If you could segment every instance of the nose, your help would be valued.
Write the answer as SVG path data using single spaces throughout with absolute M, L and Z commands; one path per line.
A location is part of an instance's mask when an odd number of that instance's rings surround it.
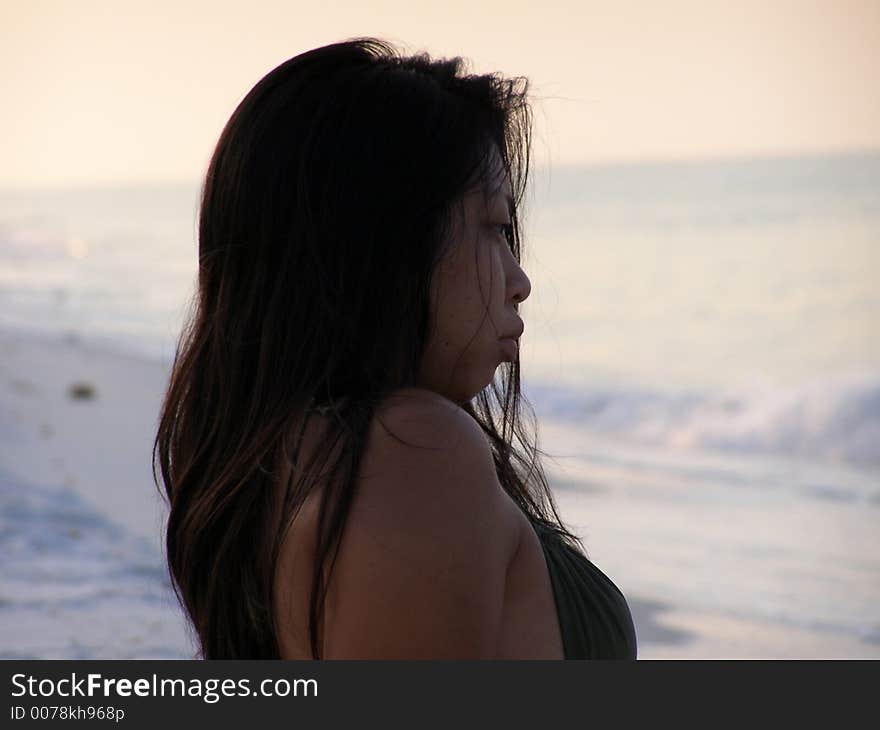
M 513 271 L 508 279 L 508 298 L 512 300 L 516 305 L 527 299 L 531 291 L 531 282 L 519 264 L 514 261 Z

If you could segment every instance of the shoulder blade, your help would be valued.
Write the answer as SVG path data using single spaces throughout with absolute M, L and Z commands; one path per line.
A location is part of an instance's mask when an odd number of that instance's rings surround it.
M 355 494 L 332 577 L 335 611 L 325 627 L 325 656 L 329 658 L 407 658 L 442 659 L 492 658 L 496 654 L 501 627 L 507 569 L 518 547 L 519 525 L 516 506 L 498 483 L 488 442 L 479 425 L 464 411 L 443 397 L 413 390 L 409 397 L 384 403 L 371 427 Z

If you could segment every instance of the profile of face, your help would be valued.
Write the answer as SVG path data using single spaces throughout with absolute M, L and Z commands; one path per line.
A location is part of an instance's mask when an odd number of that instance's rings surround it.
M 433 274 L 431 286 L 431 325 L 419 375 L 419 385 L 436 392 L 459 404 L 465 403 L 491 382 L 498 365 L 515 357 L 518 343 L 504 342 L 505 338 L 518 338 L 524 327 L 515 307 L 529 296 L 532 285 L 512 253 L 509 243 L 511 186 L 497 151 L 493 150 L 498 173 L 487 185 L 466 193 L 461 200 L 461 213 L 454 215 L 451 246 Z

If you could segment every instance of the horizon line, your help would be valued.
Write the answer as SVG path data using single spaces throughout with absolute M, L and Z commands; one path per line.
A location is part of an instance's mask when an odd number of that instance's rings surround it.
M 681 166 L 726 163 L 743 163 L 806 160 L 837 159 L 855 157 L 880 157 L 880 147 L 836 149 L 798 152 L 794 151 L 720 154 L 700 157 L 652 157 L 578 161 L 543 164 L 532 164 L 530 175 L 540 171 L 585 168 L 624 168 L 658 166 Z M 38 192 L 135 188 L 199 187 L 205 179 L 203 175 L 197 178 L 182 179 L 167 178 L 53 182 L 44 183 L 34 182 L 18 183 L 0 180 L 0 193 Z

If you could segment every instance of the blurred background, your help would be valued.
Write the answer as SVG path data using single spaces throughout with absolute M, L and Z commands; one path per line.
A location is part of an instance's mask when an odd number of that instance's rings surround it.
M 270 70 L 296 53 L 353 36 L 378 35 L 408 51 L 469 58 L 473 70 L 529 77 L 535 118 L 532 185 L 526 207 L 525 268 L 533 283 L 522 346 L 523 390 L 539 415 L 539 436 L 561 515 L 631 602 L 642 657 L 880 657 L 880 144 L 880 6 L 873 0 L 650 2 L 335 2 L 322 9 L 298 2 L 81 2 L 0 2 L 0 410 L 0 656 L 7 658 L 147 658 L 192 656 L 195 649 L 167 581 L 160 540 L 164 510 L 150 473 L 150 450 L 174 346 L 195 285 L 199 186 L 220 131 L 241 98 Z

